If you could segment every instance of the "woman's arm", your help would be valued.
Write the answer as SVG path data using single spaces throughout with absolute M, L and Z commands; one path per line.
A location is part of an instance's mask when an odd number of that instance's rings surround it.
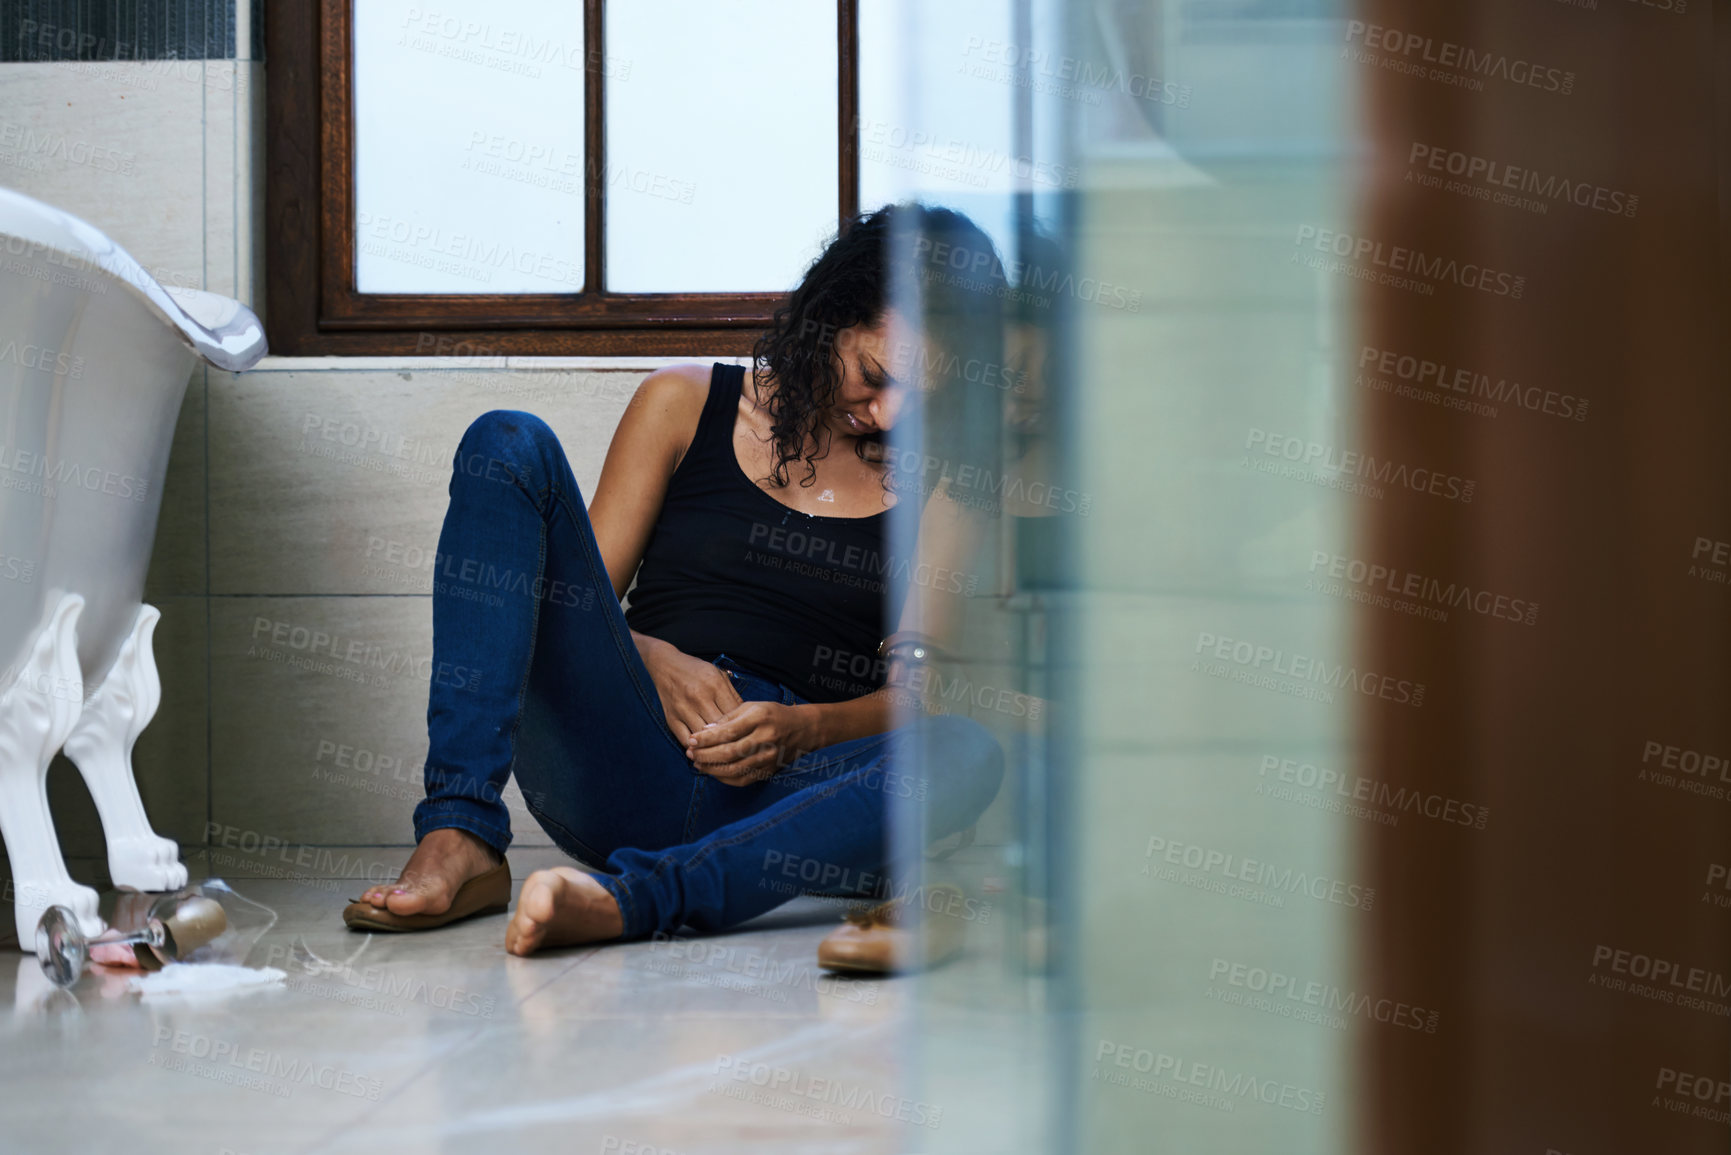
M 929 580 L 911 585 L 892 638 L 904 635 L 916 635 L 936 641 L 943 649 L 955 648 L 957 624 L 965 595 L 955 592 L 957 585 L 971 594 L 978 591 L 968 567 L 975 566 L 988 534 L 988 516 L 980 509 L 957 502 L 952 496 L 947 478 L 938 482 L 922 511 L 916 542 L 915 568 L 910 572 L 931 575 Z
M 892 640 L 909 637 L 935 641 L 941 648 L 953 649 L 962 596 L 953 587 L 971 588 L 965 568 L 973 564 L 986 537 L 986 518 L 980 511 L 960 505 L 950 497 L 947 482 L 939 482 L 922 511 L 911 573 L 931 575 L 928 580 L 910 585 Z M 888 730 L 896 724 L 895 707 L 921 707 L 921 696 L 907 686 L 899 661 L 888 668 L 888 685 L 866 696 L 834 703 L 816 703 L 796 708 L 808 711 L 806 727 L 813 749 Z
M 587 514 L 616 596 L 622 599 L 637 571 L 674 472 L 692 440 L 707 397 L 709 371 L 701 367 L 681 365 L 653 372 L 640 384 L 614 432 Z
M 804 732 L 809 743 L 806 749 L 814 749 L 889 730 L 895 723 L 894 711 L 896 690 L 889 685 L 864 696 L 831 703 L 812 703 L 791 707 L 805 714 Z
M 587 514 L 615 595 L 622 600 L 636 574 L 674 472 L 691 443 L 708 395 L 710 370 L 702 366 L 682 365 L 656 371 L 640 384 L 614 432 Z M 729 678 L 712 664 L 683 653 L 669 643 L 632 630 L 632 638 L 658 692 L 669 727 L 682 742 L 695 730 L 724 716 L 741 702 Z
M 897 723 L 896 708 L 922 707 L 921 694 L 905 685 L 899 663 L 891 664 L 887 686 L 861 697 L 836 702 L 787 705 L 771 702 L 744 702 L 713 724 L 695 730 L 686 740 L 688 755 L 700 770 L 734 786 L 758 781 L 807 752 L 841 742 L 887 731 Z M 958 572 L 974 558 L 986 535 L 983 514 L 953 501 L 941 483 L 923 509 L 916 544 L 916 565 L 910 573 Z M 908 591 L 896 635 L 915 634 L 952 646 L 957 594 L 936 588 L 953 584 L 947 579 L 916 583 Z
M 892 696 L 899 692 L 887 686 L 869 695 L 841 702 L 792 704 L 769 701 L 742 702 L 720 719 L 694 731 L 685 739 L 688 756 L 698 770 L 733 786 L 746 785 L 772 776 L 778 769 L 810 751 L 853 738 L 883 732 L 893 725 Z

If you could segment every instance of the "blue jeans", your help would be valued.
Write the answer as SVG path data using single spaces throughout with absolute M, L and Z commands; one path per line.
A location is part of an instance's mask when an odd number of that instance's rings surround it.
M 545 422 L 525 412 L 494 410 L 475 420 L 458 446 L 436 561 L 425 795 L 414 814 L 416 839 L 443 827 L 463 828 L 502 854 L 512 838 L 500 792 L 513 773 L 535 818 L 563 851 L 595 870 L 621 907 L 626 938 L 688 926 L 708 932 L 736 925 L 805 892 L 878 896 L 893 892 L 891 861 L 908 861 L 917 846 L 970 826 L 996 795 L 1003 773 L 1003 752 L 983 726 L 956 716 L 923 717 L 904 727 L 814 750 L 757 785 L 732 786 L 696 771 L 668 726 L 654 683 L 642 663 L 599 553 L 582 498 L 558 440 Z M 804 701 L 785 687 L 756 675 L 724 656 L 715 658 L 744 700 Z M 900 824 L 893 853 L 888 808 L 895 798 L 915 799 L 916 824 Z

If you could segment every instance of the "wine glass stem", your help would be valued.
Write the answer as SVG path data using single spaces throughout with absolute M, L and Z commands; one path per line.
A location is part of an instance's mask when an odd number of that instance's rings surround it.
M 100 945 L 127 945 L 140 944 L 160 949 L 165 939 L 163 924 L 154 921 L 143 929 L 113 939 L 103 940 Z

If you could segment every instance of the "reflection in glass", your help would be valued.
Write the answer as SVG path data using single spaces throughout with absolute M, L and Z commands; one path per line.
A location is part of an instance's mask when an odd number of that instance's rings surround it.
M 878 151 L 861 135 L 865 188 L 966 211 L 992 245 L 927 246 L 935 267 L 897 296 L 934 348 L 968 345 L 945 293 L 985 273 L 1002 303 L 996 352 L 980 352 L 894 431 L 895 450 L 944 483 L 897 507 L 898 546 L 968 575 L 967 595 L 914 597 L 919 627 L 943 639 L 922 710 L 965 714 L 989 729 L 1005 751 L 1005 786 L 965 847 L 915 847 L 925 823 L 918 801 L 903 806 L 899 851 L 924 854 L 924 886 L 958 885 L 992 912 L 969 923 L 961 956 L 920 976 L 913 1050 L 918 1099 L 943 1107 L 945 1124 L 917 1147 L 925 1152 L 1176 1151 L 1340 1151 L 1344 1116 L 1315 1109 L 1345 1097 L 1351 1067 L 1346 1033 L 1260 1013 L 1232 997 L 1235 966 L 1352 990 L 1351 944 L 1365 912 L 1311 894 L 1362 894 L 1349 831 L 1338 816 L 1252 793 L 1266 758 L 1345 763 L 1346 707 L 1251 685 L 1197 649 L 1222 637 L 1335 665 L 1350 658 L 1345 610 L 1304 592 L 1302 569 L 1317 552 L 1341 552 L 1348 521 L 1339 492 L 1242 467 L 1246 436 L 1259 428 L 1320 440 L 1352 416 L 1333 391 L 1344 297 L 1288 257 L 1280 242 L 1305 220 L 1326 228 L 1340 211 L 1338 83 L 1314 33 L 1315 7 L 1034 0 L 943 6 L 906 2 L 873 26 L 906 39 L 904 105 L 887 115 Z M 932 533 L 945 502 L 956 507 L 947 548 Z

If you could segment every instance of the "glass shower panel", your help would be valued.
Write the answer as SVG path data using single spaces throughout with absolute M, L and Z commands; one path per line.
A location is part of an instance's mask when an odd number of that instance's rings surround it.
M 1127 289 L 1138 309 L 1079 309 L 1074 321 L 1074 419 L 1085 488 L 1099 496 L 1079 535 L 1073 855 L 1075 967 L 1065 973 L 1078 1026 L 1060 1076 L 1074 1081 L 1077 1150 L 1130 1150 L 1158 1135 L 1161 1148 L 1196 1153 L 1314 1155 L 1347 1149 L 1353 1028 L 1335 996 L 1355 991 L 1354 937 L 1376 916 L 1374 891 L 1353 856 L 1355 820 L 1332 804 L 1327 775 L 1349 776 L 1351 728 L 1363 686 L 1390 672 L 1356 668 L 1348 602 L 1330 594 L 1330 559 L 1347 556 L 1355 508 L 1374 498 L 1347 464 L 1354 441 L 1352 398 L 1344 389 L 1351 281 L 1304 260 L 1303 238 L 1339 231 L 1345 212 L 1346 119 L 1329 14 L 1282 4 L 1146 3 L 1072 4 L 1073 56 L 1095 64 L 1100 100 L 1079 106 L 1074 144 L 1084 176 L 1075 217 L 1078 272 Z M 1398 676 L 1378 709 L 1412 709 L 1423 687 Z
M 929 381 L 920 421 L 897 426 L 897 451 L 947 483 L 899 507 L 898 549 L 930 552 L 939 501 L 966 506 L 969 595 L 916 599 L 940 644 L 919 709 L 969 715 L 1005 749 L 1005 785 L 965 846 L 923 844 L 931 814 L 904 804 L 900 850 L 928 890 L 952 882 L 980 904 L 965 908 L 967 951 L 919 977 L 919 1030 L 910 1043 L 920 1099 L 944 1107 L 943 1126 L 909 1149 L 963 1152 L 1143 1151 L 1324 1153 L 1346 1149 L 1353 1023 L 1331 1006 L 1357 992 L 1354 948 L 1376 898 L 1354 855 L 1354 825 L 1322 788 L 1350 770 L 1350 730 L 1359 709 L 1412 709 L 1423 698 L 1416 677 L 1355 665 L 1348 603 L 1328 579 L 1363 503 L 1378 500 L 1351 466 L 1355 414 L 1345 386 L 1352 280 L 1311 259 L 1305 241 L 1337 232 L 1346 213 L 1347 91 L 1333 53 L 1342 20 L 1316 5 L 1008 0 L 945 6 L 904 3 L 886 24 L 907 35 L 905 102 L 875 155 L 862 134 L 867 188 L 897 172 L 896 195 L 961 209 L 990 237 L 1000 272 L 964 256 L 968 277 L 997 277 L 1003 377 Z M 962 272 L 933 242 L 901 296 L 936 349 L 973 343 L 945 291 Z
M 894 515 L 894 553 L 918 560 L 913 572 L 950 577 L 913 586 L 902 625 L 933 638 L 936 655 L 918 675 L 909 713 L 957 715 L 990 733 L 1003 751 L 1004 775 L 995 799 L 970 831 L 933 840 L 938 819 L 916 800 L 902 806 L 898 851 L 923 900 L 926 933 L 934 943 L 960 932 L 966 947 L 954 961 L 921 974 L 909 1054 L 919 1099 L 941 1109 L 942 1125 L 908 1142 L 909 1151 L 1061 1151 L 1063 1086 L 1052 1083 L 1068 1026 L 1058 1011 L 1065 941 L 1054 929 L 1073 881 L 1060 866 L 1066 812 L 1063 732 L 1072 725 L 1059 672 L 1069 659 L 1073 554 L 1096 497 L 1079 484 L 1069 441 L 1069 317 L 1119 289 L 1076 279 L 1068 216 L 1080 174 L 1061 131 L 1071 114 L 1060 85 L 1026 83 L 1027 54 L 1056 51 L 1063 13 L 1057 4 L 994 2 L 863 7 L 862 50 L 896 61 L 902 82 L 882 87 L 895 98 L 875 103 L 869 73 L 862 87 L 862 200 L 919 202 L 933 212 L 913 223 L 897 302 L 921 323 L 922 339 L 906 377 L 921 390 L 916 418 L 897 423 L 891 447 L 903 498 Z M 941 747 L 922 749 L 934 780 L 945 774 Z

